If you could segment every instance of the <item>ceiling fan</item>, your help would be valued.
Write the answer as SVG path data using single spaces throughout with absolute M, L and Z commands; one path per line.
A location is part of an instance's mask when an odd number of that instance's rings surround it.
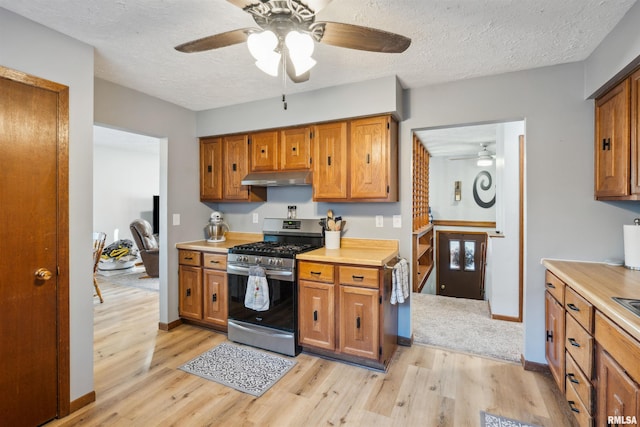
M 480 143 L 481 150 L 475 155 L 456 157 L 449 158 L 449 160 L 458 160 L 477 159 L 477 166 L 490 166 L 495 158 L 495 154 L 487 149 L 488 145 L 487 143 Z
M 307 81 L 309 77 L 309 71 L 316 62 L 311 56 L 314 42 L 352 49 L 386 53 L 402 53 L 410 46 L 411 39 L 401 35 L 363 26 L 335 22 L 315 21 L 317 13 L 328 5 L 332 0 L 226 0 L 251 15 L 260 29 L 255 27 L 238 29 L 205 37 L 181 44 L 175 47 L 177 51 L 188 53 L 207 51 L 246 42 L 259 68 L 271 75 L 277 75 L 280 68 L 296 83 Z

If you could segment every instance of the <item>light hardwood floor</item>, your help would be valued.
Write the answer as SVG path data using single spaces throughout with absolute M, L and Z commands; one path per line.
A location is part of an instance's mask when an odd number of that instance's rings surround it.
M 152 291 L 108 285 L 101 286 L 105 304 L 95 303 L 95 381 L 96 401 L 62 419 L 51 422 L 47 426 L 303 426 L 480 426 L 480 410 L 531 423 L 551 427 L 570 425 L 557 390 L 550 376 L 523 370 L 520 365 L 425 346 L 399 347 L 387 373 L 383 373 L 320 358 L 304 353 L 296 357 L 297 365 L 259 399 L 176 369 L 190 359 L 226 340 L 226 335 L 185 324 L 169 332 L 158 331 L 158 294 Z

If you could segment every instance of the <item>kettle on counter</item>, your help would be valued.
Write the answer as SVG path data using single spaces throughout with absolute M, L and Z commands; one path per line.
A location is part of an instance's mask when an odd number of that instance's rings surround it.
M 226 240 L 225 234 L 229 229 L 227 224 L 223 220 L 221 212 L 213 211 L 210 217 L 209 224 L 205 227 L 205 231 L 207 238 L 207 242 L 221 242 Z

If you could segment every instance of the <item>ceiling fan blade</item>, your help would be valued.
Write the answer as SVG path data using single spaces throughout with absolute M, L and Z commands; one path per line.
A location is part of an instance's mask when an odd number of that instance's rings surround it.
M 448 159 L 451 160 L 461 160 L 476 159 L 479 157 L 475 155 L 471 155 L 473 156 L 454 157 Z
M 316 22 L 309 27 L 312 29 L 321 26 L 325 29 L 320 42 L 334 46 L 367 51 L 387 53 L 400 53 L 405 51 L 411 43 L 411 39 L 401 35 L 377 29 L 349 24 L 332 22 Z
M 291 81 L 295 83 L 300 83 L 308 81 L 310 76 L 310 70 L 304 73 L 299 76 L 296 76 L 294 66 L 289 56 L 290 55 L 286 55 L 286 72 Z
M 224 47 L 245 42 L 246 42 L 250 33 L 263 31 L 257 28 L 244 28 L 230 31 L 202 38 L 184 43 L 175 47 L 175 49 L 181 52 L 189 53 L 200 52 Z

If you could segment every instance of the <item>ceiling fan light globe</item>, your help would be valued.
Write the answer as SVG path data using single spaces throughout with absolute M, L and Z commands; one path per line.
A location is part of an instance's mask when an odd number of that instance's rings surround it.
M 314 42 L 312 38 L 309 34 L 299 32 L 294 30 L 288 33 L 285 38 L 285 43 L 292 57 L 292 58 L 296 56 L 309 58 L 313 54 L 314 48 Z
M 259 33 L 253 33 L 248 36 L 247 43 L 248 48 L 252 56 L 258 61 L 275 53 L 275 50 L 278 45 L 278 37 L 271 31 L 267 30 Z
M 299 76 L 305 73 L 315 66 L 317 62 L 313 58 L 309 57 L 299 57 L 297 58 L 292 56 L 291 61 L 294 66 L 295 76 Z
M 256 61 L 255 64 L 259 69 L 267 74 L 275 77 L 278 76 L 278 72 L 280 67 L 280 62 L 281 56 L 273 51 L 273 55 L 267 56 L 263 58 Z
M 482 167 L 492 166 L 493 161 L 491 157 L 482 157 L 477 159 L 477 166 Z

